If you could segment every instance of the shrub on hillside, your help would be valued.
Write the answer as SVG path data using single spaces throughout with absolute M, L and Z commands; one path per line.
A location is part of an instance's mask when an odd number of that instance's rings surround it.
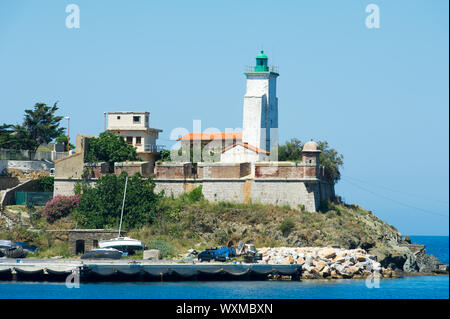
M 280 225 L 280 229 L 283 234 L 283 235 L 287 235 L 294 227 L 295 229 L 295 223 L 292 219 L 288 218 L 284 218 L 281 224 Z
M 79 204 L 81 198 L 80 194 L 72 196 L 65 196 L 59 195 L 55 197 L 51 200 L 47 202 L 43 210 L 43 214 L 48 222 L 52 223 L 61 218 L 68 216 Z
M 187 202 L 192 203 L 197 202 L 203 199 L 204 198 L 202 192 L 202 186 L 200 185 L 188 193 L 183 193 L 179 198 L 180 201 L 183 202 Z
M 169 256 L 173 255 L 175 253 L 175 249 L 169 244 L 165 241 L 163 240 L 157 239 L 151 241 L 146 245 L 146 249 L 156 249 L 160 251 L 163 258 Z

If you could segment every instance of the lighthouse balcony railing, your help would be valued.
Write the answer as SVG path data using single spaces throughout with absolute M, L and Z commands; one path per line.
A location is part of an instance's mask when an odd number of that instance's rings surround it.
M 268 66 L 259 65 L 255 66 L 246 66 L 244 70 L 246 74 L 247 73 L 253 73 L 264 72 L 268 72 L 279 73 L 279 67 L 277 66 L 272 66 L 274 65 Z

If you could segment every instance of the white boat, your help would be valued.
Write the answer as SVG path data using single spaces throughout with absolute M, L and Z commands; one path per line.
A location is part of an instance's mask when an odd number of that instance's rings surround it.
M 123 215 L 126 193 L 127 186 L 128 176 L 126 177 L 124 193 L 121 214 L 118 237 L 111 239 L 107 240 L 103 240 L 99 242 L 99 248 L 114 248 L 119 250 L 123 252 L 132 253 L 136 250 L 140 250 L 145 248 L 145 245 L 141 241 L 127 237 L 121 237 L 121 230 Z
M 145 245 L 141 241 L 127 237 L 119 237 L 107 240 L 103 240 L 99 242 L 99 247 L 102 248 L 113 248 L 117 249 L 121 251 L 127 252 L 144 249 Z

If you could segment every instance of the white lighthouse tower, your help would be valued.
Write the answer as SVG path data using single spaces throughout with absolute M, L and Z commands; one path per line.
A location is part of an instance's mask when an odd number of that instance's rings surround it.
M 250 71 L 245 73 L 247 78 L 246 85 L 246 93 L 244 97 L 243 128 L 243 132 L 242 141 L 259 148 L 270 152 L 272 148 L 278 144 L 276 133 L 278 129 L 278 99 L 276 95 L 276 80 L 279 74 L 270 69 L 268 65 L 268 58 L 262 50 L 256 58 L 256 65 Z
M 278 145 L 278 99 L 276 95 L 276 80 L 279 75 L 273 67 L 268 67 L 268 58 L 262 50 L 256 57 L 256 65 L 250 68 L 244 73 L 247 79 L 246 84 L 246 93 L 244 97 L 242 142 L 233 145 L 223 150 L 221 158 L 222 162 L 245 162 L 268 161 L 270 152 L 276 152 Z

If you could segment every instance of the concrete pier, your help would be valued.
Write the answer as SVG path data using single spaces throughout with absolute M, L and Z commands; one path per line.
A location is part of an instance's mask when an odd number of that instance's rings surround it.
M 268 279 L 270 275 L 289 276 L 293 279 L 298 279 L 301 274 L 301 265 L 296 264 L 290 265 L 248 264 L 244 263 L 240 264 L 213 262 L 215 263 L 186 263 L 162 261 L 128 260 L 88 260 L 66 259 L 62 260 L 40 259 L 24 259 L 20 260 L 10 259 L 2 259 L 0 263 L 0 280 L 35 280 L 39 281 L 58 280 L 65 280 L 67 276 L 75 273 L 80 275 L 80 280 L 85 282 L 96 281 L 151 281 L 194 280 L 261 280 Z

